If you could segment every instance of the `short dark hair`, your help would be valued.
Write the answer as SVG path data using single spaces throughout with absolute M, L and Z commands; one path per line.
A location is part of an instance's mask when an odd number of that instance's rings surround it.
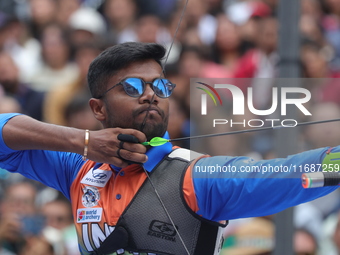
M 89 87 L 92 97 L 97 98 L 104 94 L 106 89 L 106 85 L 109 79 L 120 70 L 126 67 L 132 63 L 138 61 L 153 59 L 162 67 L 161 61 L 165 55 L 166 49 L 162 45 L 154 43 L 127 42 L 125 43 L 119 44 L 108 48 L 95 58 L 90 65 L 87 78 Z

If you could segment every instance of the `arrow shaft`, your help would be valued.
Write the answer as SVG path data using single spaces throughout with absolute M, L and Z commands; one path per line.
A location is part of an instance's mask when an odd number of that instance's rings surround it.
M 319 121 L 314 121 L 298 123 L 294 126 L 278 126 L 264 127 L 251 129 L 235 131 L 220 133 L 213 134 L 209 134 L 193 136 L 178 138 L 168 140 L 171 142 L 174 141 L 179 141 L 191 139 L 205 138 L 212 137 L 228 135 L 237 134 L 254 132 L 261 131 L 277 129 L 282 128 L 289 128 L 299 126 L 311 125 L 318 124 L 333 122 L 340 121 L 340 117 L 339 119 L 334 119 Z

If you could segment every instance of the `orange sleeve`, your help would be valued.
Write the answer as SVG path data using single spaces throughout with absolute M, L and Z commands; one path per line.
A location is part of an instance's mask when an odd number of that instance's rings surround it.
M 193 181 L 191 177 L 192 169 L 192 164 L 191 164 L 186 171 L 184 178 L 183 185 L 183 191 L 185 200 L 188 206 L 195 212 L 197 212 L 199 209 L 197 203 L 196 197 L 194 189 Z

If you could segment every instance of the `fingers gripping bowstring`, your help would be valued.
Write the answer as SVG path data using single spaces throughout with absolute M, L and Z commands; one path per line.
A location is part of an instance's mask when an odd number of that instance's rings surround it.
M 148 179 L 153 188 L 158 199 L 165 212 L 176 232 L 187 254 L 188 255 L 190 255 L 188 248 L 187 248 L 183 239 L 175 225 L 175 224 L 166 208 L 164 203 L 161 198 L 147 171 L 146 170 L 142 164 L 142 166 L 144 171 L 147 176 Z M 173 45 L 175 40 L 181 23 L 184 16 L 187 5 L 189 0 L 186 0 L 184 6 L 182 10 L 181 15 L 176 28 L 173 38 L 168 51 L 162 68 L 162 72 L 159 76 L 165 75 L 165 66 L 167 62 Z M 149 113 L 149 110 L 154 102 L 155 92 L 154 92 L 150 101 L 150 103 L 142 124 L 141 129 L 140 131 L 143 132 Z

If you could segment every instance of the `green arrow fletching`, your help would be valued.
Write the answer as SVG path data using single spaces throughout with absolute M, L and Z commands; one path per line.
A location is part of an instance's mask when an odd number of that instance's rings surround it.
M 169 142 L 169 140 L 164 138 L 159 137 L 155 137 L 153 138 L 148 142 L 144 142 L 141 144 L 145 145 L 156 146 L 160 146 L 168 142 Z

